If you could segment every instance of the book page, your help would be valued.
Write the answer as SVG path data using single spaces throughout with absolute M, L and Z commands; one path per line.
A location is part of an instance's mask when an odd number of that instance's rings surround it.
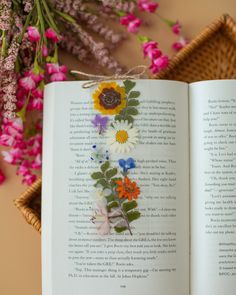
M 236 80 L 212 81 L 198 82 L 190 85 L 191 151 L 191 234 L 192 241 L 191 254 L 191 283 L 192 295 L 234 295 L 236 288 Z
M 43 295 L 75 295 L 79 293 L 88 295 L 99 294 L 128 295 L 132 294 L 141 295 L 145 293 L 149 295 L 163 294 L 168 295 L 189 295 L 189 148 L 188 115 L 188 85 L 182 82 L 147 80 L 136 80 L 135 90 L 140 92 L 138 111 L 134 123 L 139 130 L 139 142 L 129 154 L 111 153 L 106 141 L 97 132 L 91 122 L 98 111 L 94 109 L 92 96 L 98 85 L 86 89 L 82 87 L 83 82 L 71 82 L 53 83 L 47 86 L 45 107 L 49 106 L 51 111 L 47 110 L 44 121 L 45 134 L 51 137 L 50 141 L 45 138 L 44 145 L 44 156 L 43 179 L 43 230 L 42 234 L 43 274 Z M 112 226 L 108 234 L 106 221 L 97 230 L 96 223 L 99 216 L 95 216 L 97 194 L 91 174 L 98 170 L 99 165 L 95 160 L 98 147 L 110 155 L 110 165 L 117 168 L 118 160 L 132 157 L 135 161 L 136 169 L 130 169 L 129 177 L 135 180 L 140 189 L 140 194 L 137 199 L 138 209 L 141 214 L 139 218 L 130 223 L 130 229 L 118 234 Z M 117 214 L 115 210 L 108 215 Z M 121 86 L 123 81 L 117 81 Z

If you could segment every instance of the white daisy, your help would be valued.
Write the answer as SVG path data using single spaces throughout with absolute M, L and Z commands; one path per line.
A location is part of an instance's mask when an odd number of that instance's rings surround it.
M 107 135 L 107 142 L 111 150 L 112 151 L 118 153 L 127 153 L 132 149 L 134 148 L 138 141 L 138 129 L 132 126 L 132 124 L 127 121 L 122 120 L 120 121 L 115 121 L 108 129 L 106 133 Z

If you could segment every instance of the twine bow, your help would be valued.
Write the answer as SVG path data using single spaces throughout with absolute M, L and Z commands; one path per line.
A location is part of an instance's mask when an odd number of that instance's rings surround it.
M 123 74 L 116 74 L 108 76 L 102 75 L 90 74 L 80 71 L 72 70 L 71 73 L 78 74 L 91 78 L 93 78 L 93 80 L 85 82 L 82 86 L 84 88 L 89 88 L 98 84 L 101 82 L 109 80 L 115 80 L 134 79 L 140 79 L 145 72 L 146 72 L 147 66 L 145 65 L 139 65 L 130 69 L 126 72 Z M 138 69 L 138 73 L 137 71 Z

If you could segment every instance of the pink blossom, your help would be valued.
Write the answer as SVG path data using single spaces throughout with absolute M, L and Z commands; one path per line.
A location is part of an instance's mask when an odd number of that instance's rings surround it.
M 34 70 L 29 70 L 31 71 L 26 71 L 24 74 L 25 77 L 30 77 L 35 81 L 33 82 L 38 83 L 44 79 L 44 75 L 41 73 L 37 74 L 32 71 Z
M 40 169 L 42 165 L 41 153 L 40 155 L 39 153 L 31 164 L 31 168 L 36 169 Z
M 40 34 L 37 28 L 32 26 L 29 26 L 27 29 L 28 39 L 29 37 L 30 42 L 38 42 L 40 39 Z
M 181 26 L 179 22 L 178 21 L 171 26 L 171 27 L 174 34 L 179 35 L 181 30 Z
M 173 43 L 172 46 L 172 47 L 175 51 L 179 51 L 180 50 L 188 44 L 188 42 L 185 38 L 181 37 L 178 41 Z
M 14 148 L 9 151 L 2 151 L 2 153 L 4 161 L 8 162 L 10 164 L 16 164 L 20 163 L 20 162 L 22 158 L 22 151 L 18 148 Z
M 0 185 L 4 183 L 6 178 L 5 177 L 5 176 L 1 170 L 0 171 Z
M 34 80 L 31 76 L 27 76 L 22 78 L 19 80 L 19 85 L 27 91 L 29 91 L 35 88 L 36 88 L 36 84 Z
M 66 79 L 66 75 L 64 73 L 60 72 L 59 73 L 55 73 L 50 76 L 50 81 L 52 82 L 61 81 L 65 81 Z
M 28 109 L 31 110 L 43 110 L 43 99 L 39 97 L 33 97 L 33 98 L 30 102 L 28 106 Z
M 153 41 L 149 41 L 147 42 L 146 42 L 142 44 L 143 48 L 143 52 L 145 57 L 148 56 L 151 60 L 154 59 L 155 59 L 161 56 L 162 54 L 162 52 L 157 48 L 158 44 L 157 42 Z
M 160 5 L 156 2 L 151 1 L 147 0 L 138 0 L 138 8 L 142 11 L 148 11 L 146 12 L 154 13 L 159 6 Z
M 23 176 L 24 176 L 30 173 L 29 167 L 30 167 L 29 161 L 28 160 L 24 160 L 19 166 L 18 170 L 17 171 L 18 176 L 19 174 Z
M 66 73 L 67 71 L 67 67 L 64 65 L 59 66 L 59 64 L 57 63 L 47 63 L 46 66 L 47 73 L 50 75 L 56 73 L 63 72 L 61 73 Z
M 45 44 L 44 46 L 43 44 L 42 49 L 42 53 L 43 57 L 47 57 L 48 55 L 48 50 Z
M 25 184 L 30 186 L 31 185 L 35 182 L 37 178 L 36 175 L 30 173 L 26 174 L 23 178 L 23 181 L 21 181 Z
M 136 33 L 137 32 L 139 27 L 141 26 L 142 22 L 142 21 L 133 14 L 128 14 L 128 15 L 121 17 L 120 20 L 121 25 L 123 25 L 127 27 L 128 31 L 132 33 Z
M 28 147 L 28 155 L 31 156 L 37 156 L 37 155 L 42 153 L 42 136 L 41 134 L 37 134 L 36 136 L 30 138 L 27 143 Z
M 52 40 L 52 42 L 57 43 L 60 39 L 60 38 L 57 34 L 52 28 L 48 28 L 45 33 L 45 35 L 47 38 Z
M 134 33 L 138 32 L 138 28 L 141 26 L 142 22 L 141 20 L 137 18 L 138 19 L 136 19 L 132 21 L 128 24 L 128 30 L 130 33 Z
M 1 134 L 0 137 L 0 145 L 5 146 L 15 146 L 16 142 L 16 139 L 12 136 L 8 134 Z
M 168 56 L 164 55 L 162 55 L 162 56 L 156 59 L 152 60 L 152 65 L 151 63 L 150 69 L 154 75 L 155 74 L 157 73 L 168 66 L 169 60 Z

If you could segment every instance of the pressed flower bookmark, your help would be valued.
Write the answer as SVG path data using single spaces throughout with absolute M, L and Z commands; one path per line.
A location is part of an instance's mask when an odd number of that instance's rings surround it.
M 120 159 L 118 162 L 118 167 L 111 167 L 110 159 L 109 155 L 104 161 L 103 151 L 99 150 L 99 155 L 92 154 L 91 158 L 94 162 L 97 158 L 100 165 L 100 170 L 91 174 L 92 179 L 96 181 L 94 185 L 99 192 L 99 200 L 97 203 L 97 209 L 92 218 L 92 222 L 95 224 L 99 234 L 110 234 L 113 228 L 115 232 L 120 233 L 127 231 L 132 235 L 132 229 L 130 223 L 138 219 L 141 215 L 137 208 L 138 206 L 137 200 L 140 194 L 140 189 L 136 182 L 131 180 L 128 176 L 130 170 L 136 167 L 134 159 L 130 157 L 126 159 Z M 141 92 L 132 90 L 137 83 L 126 79 L 121 87 L 117 82 L 101 82 L 96 90 L 93 94 L 94 109 L 100 112 L 104 117 L 97 113 L 92 121 L 92 123 L 99 135 L 105 135 L 111 155 L 117 153 L 129 153 L 135 146 L 138 142 L 139 130 L 134 125 L 135 117 L 138 113 L 137 106 L 140 104 L 138 98 Z M 95 144 L 92 149 L 98 149 Z M 110 119 L 108 116 L 112 116 Z

